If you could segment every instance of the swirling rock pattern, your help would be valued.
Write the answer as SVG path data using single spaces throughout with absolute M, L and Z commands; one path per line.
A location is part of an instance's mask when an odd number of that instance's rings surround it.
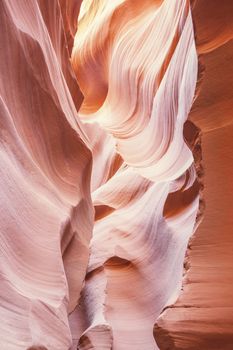
M 0 348 L 6 350 L 112 350 L 147 350 L 183 348 L 191 349 L 189 333 L 180 335 L 176 315 L 169 306 L 175 303 L 182 287 L 183 267 L 191 259 L 187 249 L 188 243 L 202 217 L 202 173 L 200 139 L 203 119 L 201 115 L 205 93 L 198 94 L 202 68 L 197 55 L 208 54 L 223 43 L 227 43 L 231 35 L 231 23 L 228 17 L 224 32 L 204 30 L 201 15 L 205 6 L 202 1 L 174 0 L 49 0 L 1 0 L 0 5 L 0 19 L 2 26 L 0 33 L 0 94 L 1 100 L 0 155 L 1 209 L 0 214 L 1 260 L 0 316 L 2 320 L 0 334 Z M 171 313 L 178 326 L 167 330 L 166 315 Z M 213 309 L 201 319 L 205 322 L 216 313 Z M 224 11 L 217 16 L 217 27 L 221 26 Z M 211 74 L 206 81 L 208 92 L 212 78 Z M 207 128 L 214 128 L 212 121 L 207 122 Z M 181 340 L 178 345 L 174 340 L 175 335 Z M 229 124 L 227 117 L 223 122 Z
M 199 205 L 199 188 L 196 178 L 193 156 L 183 137 L 183 128 L 194 98 L 198 72 L 198 65 L 190 7 L 188 1 L 146 1 L 142 6 L 141 2 L 125 1 L 83 1 L 72 53 L 72 62 L 84 99 L 78 117 L 85 123 L 93 152 L 94 171 L 92 177 L 92 198 L 96 213 L 85 287 L 82 292 L 80 306 L 71 317 L 71 324 L 79 349 L 157 349 L 153 336 L 153 325 L 163 308 L 175 301 L 180 290 L 183 270 L 183 262 L 188 241 L 193 232 Z M 78 313 L 81 307 L 87 320 L 78 331 L 75 327 L 79 319 Z M 104 154 L 100 164 L 99 151 Z

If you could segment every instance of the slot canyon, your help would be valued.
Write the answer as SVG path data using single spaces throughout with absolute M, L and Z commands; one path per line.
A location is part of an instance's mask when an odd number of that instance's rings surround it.
M 0 257 L 0 350 L 233 350 L 233 98 L 233 0 L 0 0 Z

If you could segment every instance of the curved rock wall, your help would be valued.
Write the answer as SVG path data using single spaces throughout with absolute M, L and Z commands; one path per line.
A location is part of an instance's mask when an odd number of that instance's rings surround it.
M 1 73 L 0 88 L 1 99 L 0 140 L 0 170 L 1 194 L 0 198 L 1 266 L 1 306 L 0 310 L 1 320 L 0 348 L 6 350 L 26 349 L 33 345 L 42 345 L 49 349 L 68 349 L 71 344 L 71 339 L 67 313 L 76 306 L 86 271 L 89 253 L 89 242 L 91 237 L 93 224 L 93 208 L 90 195 L 90 183 L 92 156 L 87 144 L 87 137 L 77 117 L 77 110 L 83 100 L 69 62 L 59 4 L 55 1 L 44 2 L 7 0 L 0 3 L 1 30 L 0 35 L 0 69 Z
M 196 32 L 197 48 L 201 60 L 205 66 L 205 72 L 201 87 L 200 93 L 193 106 L 189 118 L 201 129 L 202 149 L 204 172 L 204 199 L 206 206 L 203 221 L 189 245 L 186 264 L 187 271 L 183 284 L 182 292 L 178 300 L 173 307 L 164 311 L 155 326 L 155 337 L 160 349 L 166 349 L 211 350 L 216 349 L 228 350 L 232 349 L 233 339 L 233 322 L 232 313 L 233 307 L 232 296 L 233 290 L 232 275 L 233 264 L 232 255 L 232 227 L 233 223 L 232 198 L 232 171 L 233 167 L 232 146 L 232 110 L 233 72 L 232 68 L 233 48 L 232 36 L 233 32 L 233 2 L 227 0 L 220 3 L 216 1 L 194 1 L 193 15 Z

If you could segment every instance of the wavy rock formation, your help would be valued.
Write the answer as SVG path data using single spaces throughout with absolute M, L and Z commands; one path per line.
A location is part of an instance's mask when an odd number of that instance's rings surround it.
M 193 234 L 199 203 L 199 188 L 196 178 L 193 156 L 183 137 L 183 127 L 193 102 L 197 79 L 198 65 L 190 7 L 188 1 L 155 1 L 137 2 L 120 0 L 115 2 L 103 1 L 83 1 L 72 53 L 72 62 L 84 99 L 79 115 L 87 129 L 93 153 L 92 198 L 96 213 L 88 271 L 80 304 L 71 317 L 71 327 L 79 349 L 157 349 L 153 336 L 153 325 L 163 308 L 176 300 L 180 289 L 183 270 L 183 262 L 189 238 Z M 80 308 L 86 320 L 79 329 L 76 325 L 80 323 Z
M 1 102 L 0 155 L 1 209 L 0 213 L 1 259 L 0 315 L 2 320 L 0 334 L 0 348 L 6 350 L 102 350 L 213 349 L 212 340 L 216 340 L 215 348 L 220 350 L 223 338 L 229 350 L 231 317 L 230 308 L 230 291 L 226 282 L 230 278 L 230 246 L 225 248 L 231 225 L 227 209 L 215 216 L 216 204 L 230 207 L 230 195 L 221 198 L 219 185 L 231 170 L 230 162 L 225 168 L 224 153 L 231 141 L 231 121 L 227 114 L 231 109 L 230 94 L 220 76 L 230 83 L 230 62 L 232 50 L 229 40 L 232 34 L 231 9 L 230 1 L 223 0 L 219 12 L 213 5 L 210 18 L 205 22 L 208 5 L 200 0 L 191 3 L 187 0 L 55 0 L 1 0 L 0 5 L 0 19 L 2 26 L 0 34 L 0 88 Z M 197 235 L 187 246 L 203 214 L 202 195 L 202 175 L 200 129 L 203 134 L 202 142 L 207 178 L 205 197 L 207 204 L 206 217 Z M 201 93 L 199 87 L 202 71 L 199 55 L 205 55 L 206 74 Z M 220 225 L 216 221 L 222 216 L 229 228 L 224 239 L 220 238 Z M 184 260 L 189 269 L 185 276 L 182 295 L 173 308 L 168 307 L 176 302 L 182 286 Z M 220 338 L 211 337 L 222 326 L 222 320 L 228 320 Z M 217 178 L 216 164 L 223 164 L 223 173 Z M 224 273 L 216 284 L 215 275 L 223 269 Z M 220 144 L 212 155 L 214 140 Z M 216 317 L 216 324 L 211 324 L 211 317 Z M 220 119 L 217 109 L 225 113 Z M 223 18 L 227 22 L 221 32 Z M 205 247 L 212 247 L 210 254 Z M 226 180 L 225 189 L 230 188 Z M 213 186 L 219 189 L 215 194 Z

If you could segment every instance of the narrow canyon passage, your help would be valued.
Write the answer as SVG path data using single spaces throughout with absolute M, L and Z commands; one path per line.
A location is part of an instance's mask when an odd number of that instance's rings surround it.
M 217 170 L 209 150 L 215 142 L 220 144 L 215 156 L 220 165 L 231 142 L 230 93 L 224 86 L 224 80 L 233 85 L 229 75 L 233 50 L 230 41 L 232 37 L 231 6 L 229 1 L 224 0 L 220 11 L 216 5 L 206 23 L 206 6 L 202 0 L 82 0 L 1 0 L 0 5 L 0 98 L 0 174 L 0 240 L 1 246 L 0 265 L 1 277 L 0 300 L 0 350 L 126 350 L 187 349 L 210 350 L 214 338 L 219 350 L 230 350 L 230 311 L 224 307 L 232 307 L 228 284 L 223 282 L 225 292 L 219 293 L 220 287 L 208 269 L 215 267 L 212 252 L 207 253 L 208 247 L 217 245 L 219 236 L 214 234 L 209 243 L 201 234 L 219 227 L 213 218 L 216 199 L 221 195 L 217 190 L 213 196 L 213 186 L 220 186 L 221 179 L 213 175 Z M 197 306 L 192 302 L 196 295 L 203 301 L 203 291 L 208 290 L 207 281 L 215 292 L 209 303 L 216 301 L 221 310 L 218 321 L 220 329 L 222 320 L 227 320 L 227 326 L 218 340 L 212 335 L 219 332 L 219 328 L 211 328 L 211 318 L 216 318 L 217 312 L 213 307 L 206 313 L 195 314 L 195 307 L 206 308 L 206 303 Z M 206 194 L 207 220 L 198 228 L 203 216 L 203 172 L 202 149 L 205 155 L 207 177 Z M 200 338 L 194 326 L 198 316 L 207 325 L 204 339 Z M 220 276 L 223 257 L 222 248 L 216 250 L 217 272 Z M 224 231 L 227 240 L 230 236 L 230 208 L 222 217 L 229 229 Z M 222 177 L 226 178 L 231 171 L 232 152 L 228 151 L 228 167 L 223 167 Z M 231 266 L 229 257 L 223 280 L 230 278 Z M 193 279 L 201 273 L 205 280 L 195 279 L 201 290 L 195 290 Z M 219 77 L 219 66 L 223 67 L 221 73 L 223 82 L 216 82 Z M 230 181 L 226 181 L 224 192 L 230 191 Z M 187 304 L 192 308 L 192 315 L 183 309 Z M 226 113 L 219 118 L 218 108 Z M 190 241 L 197 228 L 199 234 Z M 204 64 L 207 71 L 203 78 Z M 227 251 L 230 258 L 230 245 Z

